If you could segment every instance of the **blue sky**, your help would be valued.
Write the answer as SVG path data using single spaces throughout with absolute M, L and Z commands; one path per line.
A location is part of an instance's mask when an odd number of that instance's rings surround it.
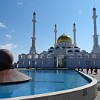
M 49 47 L 54 45 L 54 24 L 57 24 L 57 30 L 58 28 L 57 37 L 58 37 L 64 33 L 68 34 L 73 40 L 73 24 L 75 21 L 77 32 L 76 30 L 77 36 L 77 46 L 81 48 L 81 50 L 85 49 L 86 51 L 91 52 L 93 44 L 93 22 L 92 17 L 93 13 L 92 10 L 94 6 L 96 7 L 97 11 L 97 16 L 98 14 L 97 21 L 97 31 L 99 35 L 100 35 L 100 27 L 99 29 L 100 23 L 100 0 L 0 0 L 0 48 L 8 48 L 14 54 L 15 60 L 16 62 L 19 54 L 24 53 L 28 54 L 31 46 L 31 45 L 32 27 L 32 20 L 34 10 L 36 13 L 36 21 L 37 19 L 36 28 L 36 39 L 37 50 L 39 53 L 45 50 L 48 50 Z M 99 37 L 99 44 L 100 42 L 100 36 Z

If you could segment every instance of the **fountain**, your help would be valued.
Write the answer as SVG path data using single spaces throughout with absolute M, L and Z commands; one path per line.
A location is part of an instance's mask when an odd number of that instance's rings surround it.
M 13 56 L 11 52 L 9 50 L 5 49 L 0 49 L 0 84 L 7 83 L 15 83 L 28 81 L 32 80 L 32 78 L 20 72 L 15 69 L 14 70 L 14 65 L 12 64 L 13 62 Z

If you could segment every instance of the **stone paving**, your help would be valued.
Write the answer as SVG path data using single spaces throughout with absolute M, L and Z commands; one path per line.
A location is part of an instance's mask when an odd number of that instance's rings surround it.
M 98 80 L 99 83 L 100 81 L 100 69 L 98 69 L 98 74 L 95 74 L 94 69 L 92 75 L 90 71 L 89 69 L 88 75 L 89 75 Z M 98 91 L 98 94 L 94 100 L 100 100 L 100 91 Z M 86 69 L 85 69 L 82 71 L 86 73 Z

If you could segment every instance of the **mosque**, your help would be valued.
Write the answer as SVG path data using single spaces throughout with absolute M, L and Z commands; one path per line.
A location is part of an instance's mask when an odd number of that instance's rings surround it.
M 73 27 L 74 43 L 72 43 L 72 39 L 66 34 L 63 34 L 57 38 L 57 27 L 56 23 L 54 28 L 55 38 L 55 42 L 54 46 L 51 47 L 47 50 L 49 51 L 43 51 L 42 53 L 38 54 L 36 50 L 36 31 L 35 33 L 36 27 L 36 14 L 34 11 L 33 16 L 33 21 L 32 19 L 33 25 L 33 30 L 32 45 L 28 54 L 23 54 L 25 53 L 20 54 L 18 60 L 18 68 L 79 68 L 94 67 L 100 67 L 100 48 L 98 42 L 98 37 L 96 23 L 96 19 L 97 17 L 96 12 L 96 8 L 93 8 L 93 23 L 94 27 L 93 42 L 93 48 L 91 52 L 89 53 L 84 50 L 82 50 L 77 46 L 76 39 L 76 25 L 74 22 Z

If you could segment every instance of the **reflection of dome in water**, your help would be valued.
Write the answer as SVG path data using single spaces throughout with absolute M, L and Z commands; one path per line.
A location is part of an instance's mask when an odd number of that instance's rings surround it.
M 70 37 L 68 35 L 64 34 L 62 35 L 58 38 L 57 43 L 64 43 L 62 42 L 72 43 L 72 41 Z
M 13 60 L 13 56 L 11 52 L 6 49 L 0 49 L 0 65 L 0 69 L 3 69 L 1 67 L 10 67 L 12 64 Z

